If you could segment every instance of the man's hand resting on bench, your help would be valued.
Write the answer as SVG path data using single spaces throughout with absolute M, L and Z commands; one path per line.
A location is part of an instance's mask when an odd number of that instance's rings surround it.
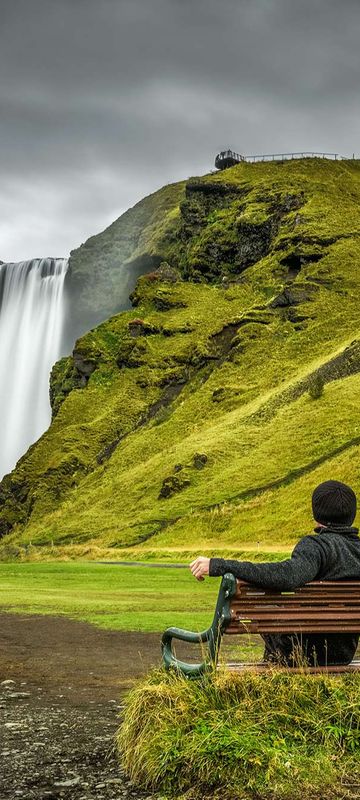
M 208 558 L 199 556 L 195 560 L 190 563 L 190 569 L 195 578 L 200 581 L 204 580 L 204 576 L 209 574 L 209 569 L 210 559 Z

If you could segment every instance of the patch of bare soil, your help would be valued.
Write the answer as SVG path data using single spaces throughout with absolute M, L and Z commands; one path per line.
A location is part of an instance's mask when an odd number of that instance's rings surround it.
M 159 635 L 100 630 L 85 623 L 62 618 L 0 614 L 0 800 L 71 800 L 127 800 L 146 797 L 130 786 L 121 772 L 114 753 L 113 737 L 118 726 L 122 695 L 132 682 L 160 662 Z

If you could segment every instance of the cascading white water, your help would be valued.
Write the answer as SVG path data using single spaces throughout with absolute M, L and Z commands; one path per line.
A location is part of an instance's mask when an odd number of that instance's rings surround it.
M 51 415 L 49 397 L 49 375 L 53 365 L 60 355 L 64 318 L 64 281 L 68 263 L 66 259 L 53 259 L 49 258 L 13 263 L 0 264 L 0 478 L 14 467 L 18 459 L 27 449 L 49 426 Z

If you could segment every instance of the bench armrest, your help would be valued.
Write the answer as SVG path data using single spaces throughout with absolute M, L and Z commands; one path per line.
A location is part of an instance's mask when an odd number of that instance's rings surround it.
M 212 669 L 216 664 L 223 631 L 230 619 L 230 601 L 236 590 L 236 578 L 229 572 L 223 578 L 221 583 L 213 621 L 211 625 L 207 630 L 197 633 L 174 627 L 167 628 L 162 637 L 162 656 L 164 665 L 166 669 L 173 667 L 183 674 L 189 677 L 197 677 Z M 190 664 L 177 659 L 172 649 L 172 639 L 188 642 L 194 644 L 206 644 L 204 660 L 200 663 Z
M 163 661 L 166 668 L 174 667 L 187 676 L 195 675 L 197 676 L 211 669 L 214 659 L 214 636 L 212 627 L 205 631 L 197 633 L 185 630 L 175 627 L 171 627 L 164 631 L 162 638 L 162 651 Z M 190 664 L 177 659 L 172 649 L 172 643 L 173 639 L 188 642 L 194 644 L 207 643 L 209 658 L 205 658 L 203 662 L 195 664 Z

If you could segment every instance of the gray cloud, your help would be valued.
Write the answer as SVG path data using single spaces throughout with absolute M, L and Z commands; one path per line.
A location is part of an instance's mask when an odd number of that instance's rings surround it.
M 212 169 L 215 152 L 228 146 L 245 153 L 311 149 L 353 154 L 359 135 L 359 58 L 360 6 L 355 0 L 300 0 L 296 3 L 281 0 L 157 0 L 0 0 L 1 27 L 0 36 L 0 258 L 12 260 L 40 255 L 64 255 L 91 234 L 103 228 L 134 202 L 163 184 Z

